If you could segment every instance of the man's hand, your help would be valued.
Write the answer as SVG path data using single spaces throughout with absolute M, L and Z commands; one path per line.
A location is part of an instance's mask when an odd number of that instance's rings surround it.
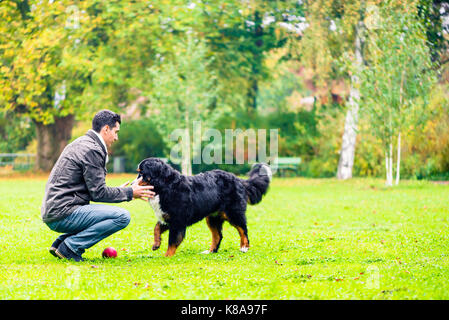
M 150 190 L 154 189 L 154 187 L 150 185 L 140 185 L 138 184 L 142 181 L 142 177 L 141 177 L 132 184 L 131 186 L 133 190 L 133 198 L 139 198 L 147 202 L 149 198 L 154 198 L 155 193 Z M 129 180 L 128 182 L 124 185 L 129 185 Z

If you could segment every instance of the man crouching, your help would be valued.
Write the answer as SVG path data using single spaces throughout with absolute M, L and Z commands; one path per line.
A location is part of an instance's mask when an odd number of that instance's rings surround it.
M 127 201 L 137 198 L 147 200 L 154 197 L 153 186 L 141 186 L 136 183 L 129 187 L 128 182 L 119 187 L 107 187 L 105 181 L 105 177 L 107 172 L 105 167 L 108 160 L 108 150 L 114 142 L 118 140 L 118 133 L 120 129 L 121 119 L 120 115 L 108 110 L 102 110 L 96 114 L 92 122 L 92 129 L 65 147 L 52 170 L 46 185 L 41 211 L 42 219 L 51 230 L 62 233 L 51 245 L 50 253 L 56 257 L 78 261 L 83 261 L 82 255 L 86 249 L 91 247 L 103 239 L 126 227 L 130 221 L 130 215 L 128 211 L 119 207 L 100 204 L 90 204 L 90 201 L 112 203 Z

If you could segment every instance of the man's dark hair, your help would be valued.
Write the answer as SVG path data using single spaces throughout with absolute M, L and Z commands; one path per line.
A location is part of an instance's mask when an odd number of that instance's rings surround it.
M 106 125 L 107 125 L 111 128 L 115 127 L 117 121 L 120 125 L 121 123 L 121 116 L 109 110 L 100 110 L 94 117 L 92 123 L 92 129 L 98 133 L 100 133 L 101 129 Z

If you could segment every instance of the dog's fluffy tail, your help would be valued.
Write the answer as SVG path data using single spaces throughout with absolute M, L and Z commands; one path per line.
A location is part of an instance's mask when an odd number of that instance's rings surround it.
M 249 179 L 243 181 L 246 191 L 248 199 L 248 203 L 252 205 L 259 203 L 262 199 L 263 195 L 265 195 L 268 189 L 272 176 L 272 172 L 270 168 L 267 164 L 260 163 L 254 165 L 249 173 Z

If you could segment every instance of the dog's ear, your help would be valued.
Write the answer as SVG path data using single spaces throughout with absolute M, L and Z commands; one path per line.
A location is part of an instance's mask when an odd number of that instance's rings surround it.
M 163 162 L 158 159 L 154 159 L 156 160 L 152 161 L 153 171 L 155 175 L 156 176 L 158 177 L 163 176 L 164 172 L 164 167 L 162 163 Z
M 156 175 L 155 170 L 156 172 L 154 165 L 147 159 L 141 163 L 140 168 L 141 169 L 140 173 L 143 177 L 143 181 L 144 179 L 148 183 L 150 179 Z
M 166 178 L 169 174 L 170 173 L 169 170 L 169 166 L 162 161 L 160 161 L 159 164 L 160 172 L 160 176 L 164 178 Z
M 154 158 L 150 158 L 146 159 L 142 164 L 142 174 L 147 177 L 154 179 L 164 175 L 164 171 L 165 167 L 163 163 L 163 162 L 158 159 Z

